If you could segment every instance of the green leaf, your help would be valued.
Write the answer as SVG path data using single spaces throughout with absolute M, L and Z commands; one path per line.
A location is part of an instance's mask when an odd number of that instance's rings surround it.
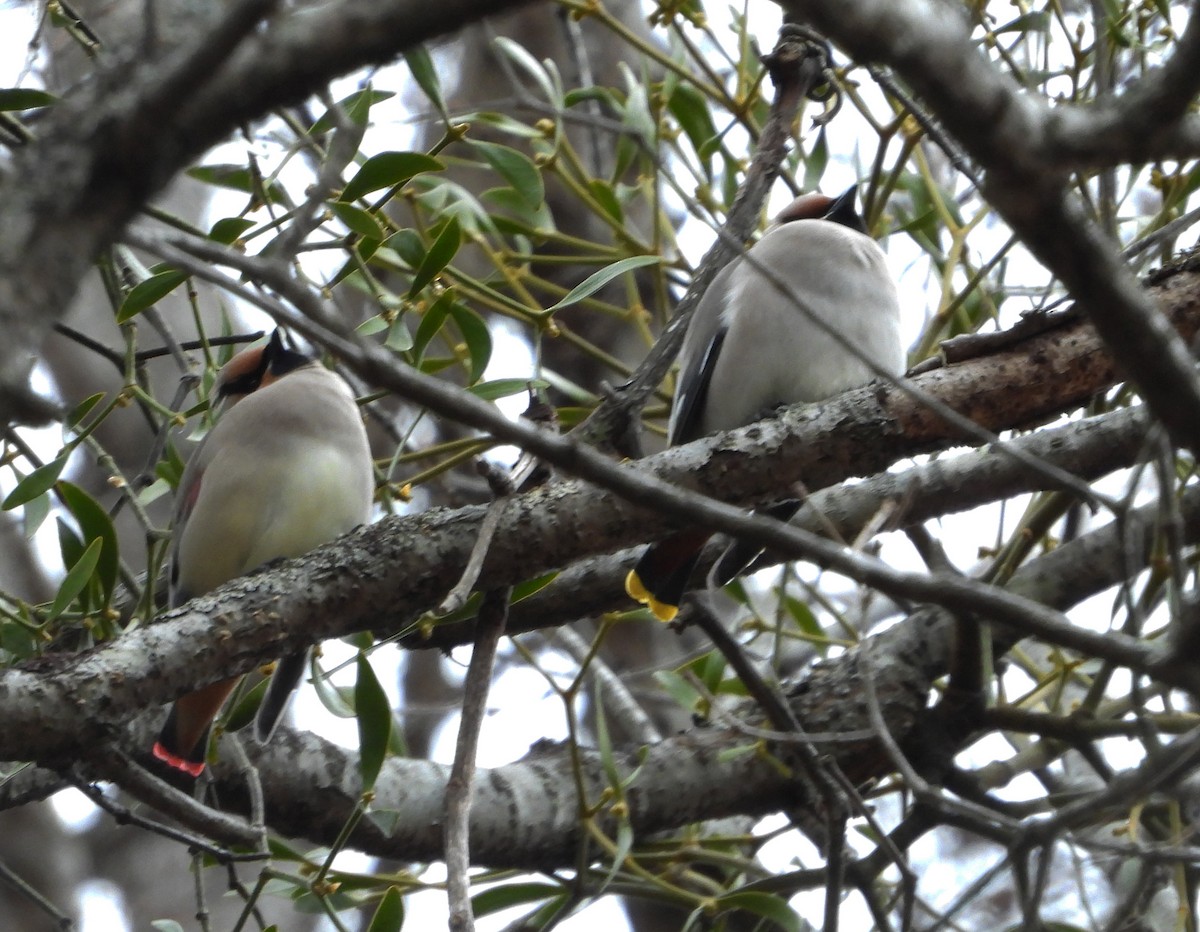
M 155 465 L 155 472 L 158 477 L 169 484 L 173 489 L 178 487 L 185 465 L 184 461 L 176 445 L 168 439 L 164 457 Z
M 807 604 L 791 596 L 786 596 L 784 602 L 785 607 L 802 632 L 817 642 L 825 643 L 828 639 L 815 615 Z
M 58 102 L 59 98 L 43 90 L 27 88 L 1 88 L 0 93 L 0 111 L 21 111 L 49 106 Z
M 248 725 L 253 719 L 265 695 L 269 680 L 264 678 L 251 689 L 247 690 L 236 700 L 236 704 L 228 713 L 225 719 L 224 728 L 226 732 L 235 732 Z
M 567 107 L 574 107 L 581 103 L 595 101 L 601 103 L 604 109 L 610 112 L 617 112 L 621 106 L 621 100 L 610 88 L 595 86 L 581 88 L 568 90 L 564 96 L 564 102 Z M 544 134 L 538 133 L 533 138 L 545 138 Z
M 494 224 L 488 211 L 471 190 L 461 185 L 437 176 L 417 176 L 413 181 L 413 188 L 417 190 L 416 201 L 424 209 L 438 216 L 456 218 L 463 229 L 473 232 L 494 232 Z
M 400 353 L 408 352 L 414 346 L 414 339 L 402 317 L 396 317 L 390 325 L 385 342 L 385 346 L 395 352 Z
M 363 237 L 382 240 L 384 236 L 383 230 L 370 212 L 346 201 L 336 201 L 329 204 L 332 212 L 349 230 Z
M 387 329 L 389 325 L 385 317 L 381 314 L 367 319 L 355 328 L 355 332 L 365 336 L 370 336 L 383 331 Z
M 395 96 L 395 92 L 375 90 L 369 86 L 338 101 L 337 105 L 355 125 L 366 125 L 371 107 L 375 104 Z M 337 125 L 332 110 L 327 110 L 312 126 L 309 130 L 310 135 L 319 135 L 333 130 Z
M 374 914 L 366 932 L 398 932 L 402 928 L 405 916 L 403 898 L 400 889 L 395 886 L 390 886 L 384 894 Z
M 542 901 L 562 895 L 562 888 L 551 884 L 531 882 L 500 885 L 484 891 L 471 898 L 473 914 L 478 918 L 512 907 Z
M 358 652 L 369 651 L 374 646 L 375 640 L 371 632 L 367 631 L 359 631 L 339 638 L 342 642 L 353 648 Z
M 749 744 L 736 747 L 727 748 L 720 751 L 717 756 L 717 760 L 722 763 L 728 763 L 749 756 L 759 754 L 759 747 L 755 744 Z
M 255 226 L 254 221 L 240 217 L 228 217 L 216 221 L 211 228 L 208 235 L 210 239 L 225 245 L 230 245 L 234 243 L 248 230 Z
M 26 539 L 31 540 L 50 513 L 52 504 L 50 494 L 44 494 L 34 498 L 23 506 L 22 517 L 22 532 Z
M 418 325 L 412 350 L 414 364 L 419 364 L 432 340 L 440 331 L 449 315 L 450 307 L 455 301 L 453 291 L 446 291 L 441 294 L 433 304 L 424 312 Z
M 803 183 L 804 191 L 814 191 L 818 189 L 828 163 L 829 153 L 827 136 L 824 125 L 821 125 L 811 151 L 805 161 L 805 169 Z
M 347 695 L 349 691 L 336 686 L 330 681 L 329 677 L 318 672 L 311 678 L 319 699 L 326 710 L 337 717 L 347 719 L 354 717 L 355 713 L 350 703 Z
M 82 401 L 71 410 L 66 417 L 65 424 L 68 428 L 74 428 L 86 417 L 105 395 L 105 392 L 97 392 Z
M 169 919 L 152 920 L 150 925 L 157 932 L 184 932 L 183 928 L 177 921 Z
M 992 30 L 993 34 L 997 35 L 1009 32 L 1016 32 L 1024 35 L 1029 32 L 1037 32 L 1042 33 L 1047 32 L 1052 22 L 1051 15 L 1048 11 L 1038 11 L 1024 14 L 1019 16 L 1007 23 Z
M 754 891 L 729 893 L 716 899 L 716 906 L 720 909 L 738 909 L 760 916 L 773 922 L 788 932 L 800 932 L 804 928 L 798 915 L 781 897 Z
M 563 109 L 564 104 L 561 93 L 556 90 L 556 83 L 547 66 L 540 63 L 522 46 L 508 37 L 499 36 L 494 39 L 494 45 L 514 63 L 523 70 L 536 82 L 555 111 Z
M 633 139 L 640 137 L 651 150 L 657 150 L 658 132 L 658 123 L 651 111 L 646 78 L 638 76 L 628 64 L 622 61 L 617 63 L 626 87 L 626 97 L 622 113 L 622 126 Z
M 616 795 L 616 799 L 620 800 L 624 798 L 622 781 L 613 756 L 613 748 L 607 724 L 600 682 L 596 681 L 594 703 L 595 711 L 595 733 L 602 766 L 610 787 Z M 602 893 L 613 880 L 619 871 L 633 844 L 633 834 L 627 818 L 623 818 L 618 822 L 617 835 L 617 845 L 613 855 L 610 867 L 596 893 Z
M 398 231 L 388 238 L 384 245 L 395 252 L 403 262 L 412 269 L 416 269 L 422 262 L 426 254 L 426 249 L 419 235 L 415 230 L 406 228 Z
M 322 896 L 318 896 L 311 892 L 306 891 L 294 896 L 292 905 L 297 912 L 314 915 L 327 915 L 331 912 L 336 913 L 361 907 L 359 900 L 340 891 Z
M 411 49 L 403 55 L 415 81 L 433 105 L 445 117 L 447 113 L 437 71 L 426 48 L 422 45 Z
M 171 489 L 171 485 L 161 478 L 156 480 L 136 494 L 136 501 L 145 508 L 158 499 L 170 493 Z
M 701 694 L 684 678 L 674 671 L 662 670 L 654 673 L 654 679 L 682 708 L 690 712 L 695 710 L 702 701 Z
M 716 694 L 719 690 L 720 684 L 727 667 L 727 661 L 720 651 L 713 650 L 701 656 L 698 660 L 692 664 L 701 683 L 712 693 Z
M 372 790 L 385 758 L 392 725 L 391 708 L 385 692 L 374 673 L 365 653 L 358 655 L 355 700 L 360 746 L 360 769 L 364 792 Z
M 712 174 L 711 142 L 718 139 L 718 134 L 709 109 L 709 103 L 707 97 L 691 85 L 680 82 L 675 88 L 668 101 L 668 109 L 677 121 L 698 155 L 703 160 L 706 177 L 711 181 Z
M 457 252 L 462 242 L 461 229 L 457 218 L 451 216 L 429 248 L 415 272 L 413 281 L 409 290 L 409 297 L 414 297 L 440 273 L 449 263 Z
M 549 388 L 549 383 L 541 379 L 534 380 L 514 378 L 493 380 L 472 385 L 469 389 L 471 393 L 484 400 L 491 401 L 519 394 L 526 391 L 528 387 L 532 384 L 535 389 L 542 389 Z
M 19 481 L 0 506 L 0 510 L 10 510 L 26 503 L 49 491 L 58 479 L 69 457 L 69 450 L 51 462 L 38 467 Z
M 352 201 L 374 191 L 400 184 L 421 173 L 442 170 L 444 166 L 436 159 L 423 153 L 390 151 L 373 156 L 366 161 L 343 190 L 339 200 Z
M 177 269 L 168 269 L 157 273 L 136 285 L 126 296 L 117 312 L 116 320 L 118 324 L 126 322 L 147 308 L 151 307 L 181 284 L 189 277 L 187 273 Z
M 204 183 L 249 194 L 255 197 L 265 196 L 271 204 L 287 204 L 287 195 L 277 182 L 270 182 L 257 176 L 244 166 L 231 164 L 197 166 L 187 170 L 186 174 L 194 179 Z
M 617 261 L 594 273 L 573 289 L 560 301 L 545 311 L 551 312 L 576 303 L 593 294 L 613 279 L 630 271 L 647 266 L 659 264 L 662 260 L 656 256 L 644 255 L 630 257 Z
M 554 232 L 556 228 L 548 204 L 544 201 L 536 207 L 531 207 L 525 198 L 511 187 L 500 187 L 487 190 L 480 195 L 481 199 L 493 208 L 491 219 L 498 231 L 515 236 L 523 235 L 532 232 L 542 235 Z
M 597 746 L 602 766 L 610 788 L 621 798 L 622 782 L 613 757 L 613 746 L 608 728 L 602 694 L 601 682 L 598 678 L 594 687 L 595 731 Z
M 420 364 L 420 371 L 426 374 L 435 374 L 449 368 L 459 361 L 452 357 L 433 357 L 423 359 Z
M 67 573 L 60 587 L 49 612 L 48 620 L 53 620 L 63 613 L 76 597 L 80 595 L 91 580 L 100 557 L 103 542 L 97 538 L 89 545 Z
M 619 224 L 624 224 L 624 215 L 623 208 L 612 186 L 607 182 L 601 179 L 591 179 L 587 185 L 589 192 L 604 211 Z
M 57 483 L 56 490 L 78 523 L 83 539 L 90 542 L 99 541 L 102 547 L 96 567 L 96 577 L 100 585 L 104 604 L 110 600 L 119 575 L 119 543 L 113 523 L 107 511 L 81 488 L 63 479 Z
M 450 312 L 463 337 L 470 357 L 470 365 L 468 373 L 468 385 L 473 385 L 481 378 L 490 360 L 492 349 L 491 335 L 486 323 L 476 312 L 459 302 L 455 302 L 450 305 Z
M 510 604 L 514 604 L 535 594 L 549 585 L 559 575 L 558 571 L 553 571 L 533 579 L 527 580 L 514 586 L 510 598 Z
M 0 650 L 10 655 L 10 659 L 19 661 L 27 659 L 37 654 L 38 643 L 30 630 L 19 623 L 7 622 L 0 622 Z
M 484 158 L 508 183 L 525 201 L 530 208 L 536 208 L 544 202 L 544 185 L 541 173 L 535 164 L 525 155 L 516 149 L 496 143 L 475 141 L 471 143 L 472 148 Z
M 366 813 L 366 820 L 377 828 L 386 836 L 391 836 L 398 830 L 401 825 L 407 825 L 410 813 L 389 809 L 372 809 Z

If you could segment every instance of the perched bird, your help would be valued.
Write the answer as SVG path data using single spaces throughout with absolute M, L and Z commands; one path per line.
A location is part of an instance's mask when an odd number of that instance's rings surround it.
M 835 199 L 811 192 L 798 198 L 781 213 L 766 234 L 741 258 L 724 267 L 699 303 L 681 348 L 678 385 L 669 421 L 668 441 L 675 446 L 709 434 L 749 424 L 780 405 L 819 401 L 871 381 L 877 376 L 870 364 L 896 377 L 904 372 L 905 356 L 900 338 L 898 297 L 880 247 L 869 237 L 855 205 L 855 187 Z M 686 529 L 649 546 L 626 580 L 627 592 L 665 622 L 673 618 L 703 546 L 713 534 L 704 528 Z M 760 552 L 735 542 L 715 569 L 717 583 L 728 582 Z M 816 324 L 812 316 L 837 330 L 854 350 L 844 347 Z M 792 515 L 798 504 L 789 501 L 768 511 L 784 520 Z
M 286 347 L 277 329 L 265 346 L 252 347 L 236 355 L 218 374 L 213 390 L 222 407 L 217 422 L 188 462 L 177 491 L 170 562 L 169 603 L 175 607 L 271 560 L 300 556 L 368 520 L 373 494 L 373 469 L 366 433 L 353 394 L 345 381 L 313 358 Z M 155 757 L 194 777 L 202 773 L 211 723 L 240 676 L 206 686 L 175 701 L 153 750 Z M 255 730 L 259 742 L 268 740 L 307 667 L 307 651 L 280 660 L 256 715 Z

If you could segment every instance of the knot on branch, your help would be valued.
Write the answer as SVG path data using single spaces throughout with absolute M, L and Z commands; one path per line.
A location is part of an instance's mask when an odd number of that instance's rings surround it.
M 840 111 L 842 101 L 832 63 L 832 50 L 829 41 L 809 27 L 794 23 L 785 23 L 780 29 L 780 37 L 775 48 L 761 59 L 781 97 L 790 93 L 797 99 L 804 97 L 816 103 L 828 104 L 823 113 L 814 119 L 814 125 L 825 125 Z

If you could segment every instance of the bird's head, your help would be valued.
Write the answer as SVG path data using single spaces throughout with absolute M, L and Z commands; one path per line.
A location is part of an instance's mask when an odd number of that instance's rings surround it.
M 276 381 L 286 375 L 315 362 L 313 357 L 285 346 L 282 330 L 277 328 L 265 344 L 250 347 L 234 356 L 219 372 L 214 385 L 215 396 L 228 408 L 247 395 Z
M 853 186 L 836 198 L 816 192 L 807 193 L 798 197 L 777 215 L 774 222 L 777 226 L 799 220 L 824 220 L 840 224 L 861 233 L 867 233 L 865 222 L 857 210 L 856 203 L 857 186 Z

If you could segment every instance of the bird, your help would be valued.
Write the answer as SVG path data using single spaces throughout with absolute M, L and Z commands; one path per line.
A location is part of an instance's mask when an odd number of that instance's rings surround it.
M 374 493 L 373 465 L 364 425 L 353 393 L 345 380 L 309 355 L 285 346 L 282 330 L 276 329 L 265 345 L 253 346 L 237 354 L 220 370 L 213 388 L 220 415 L 185 467 L 176 494 L 169 569 L 169 604 L 173 608 L 269 561 L 300 556 L 368 521 Z M 180 697 L 172 706 L 152 751 L 155 758 L 195 779 L 203 772 L 212 722 L 241 677 L 234 676 Z M 279 660 L 255 717 L 255 734 L 260 743 L 269 740 L 308 664 L 308 650 Z
M 781 405 L 820 401 L 872 381 L 879 372 L 898 377 L 905 371 L 905 353 L 901 342 L 899 298 L 880 246 L 870 237 L 856 206 L 856 185 L 836 198 L 814 192 L 802 194 L 778 215 L 766 234 L 742 256 L 725 266 L 702 297 L 684 339 L 680 354 L 678 385 L 668 423 L 668 444 L 678 445 L 759 420 Z M 713 532 L 703 528 L 686 528 L 648 547 L 626 579 L 626 592 L 664 622 L 673 620 L 701 551 Z M 724 584 L 745 569 L 761 549 L 734 541 L 715 567 L 709 583 Z M 792 517 L 799 503 L 786 501 L 766 511 L 783 520 Z M 813 316 L 841 334 L 853 350 L 842 345 L 812 320 Z

